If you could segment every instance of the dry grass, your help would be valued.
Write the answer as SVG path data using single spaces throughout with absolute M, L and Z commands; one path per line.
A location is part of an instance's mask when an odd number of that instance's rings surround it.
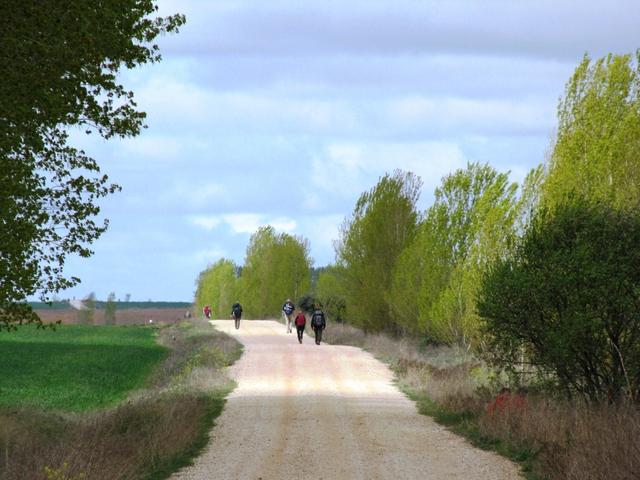
M 527 398 L 526 408 L 489 415 L 485 412 L 478 417 L 479 428 L 483 434 L 503 440 L 519 449 L 529 449 L 537 453 L 535 471 L 541 476 L 553 479 L 581 480 L 586 479 L 637 479 L 640 471 L 640 412 L 636 406 L 589 405 L 541 398 Z
M 526 395 L 523 406 L 508 407 L 489 414 L 487 407 L 494 400 L 499 388 L 495 382 L 489 382 L 490 374 L 482 364 L 465 351 L 442 347 L 421 348 L 418 343 L 409 339 L 394 339 L 382 334 L 368 335 L 358 329 L 345 325 L 330 325 L 325 334 L 328 343 L 353 345 L 366 349 L 389 364 L 395 372 L 399 386 L 419 401 L 423 410 L 483 447 L 492 448 L 522 463 L 530 478 L 546 478 L 554 480 L 627 480 L 640 478 L 640 410 L 637 405 L 589 405 L 579 402 L 570 402 L 543 395 Z
M 60 417 L 32 410 L 8 411 L 0 412 L 0 424 L 14 426 L 2 434 L 2 442 L 4 446 L 2 467 L 3 479 L 78 479 L 82 478 L 102 480 L 121 479 L 142 479 L 169 469 L 175 460 L 194 448 L 203 433 L 203 420 L 212 415 L 214 407 L 210 399 L 203 395 L 183 394 L 143 400 L 102 412 L 79 416 Z
M 0 409 L 0 478 L 8 480 L 29 479 L 64 480 L 94 479 L 98 480 L 164 478 L 177 468 L 185 464 L 206 444 L 207 434 L 215 417 L 219 414 L 231 385 L 222 368 L 239 357 L 241 350 L 237 342 L 199 322 L 179 323 L 160 330 L 160 341 L 171 348 L 171 353 L 151 379 L 147 389 L 132 396 L 126 403 L 115 408 L 82 414 L 48 412 L 34 409 Z

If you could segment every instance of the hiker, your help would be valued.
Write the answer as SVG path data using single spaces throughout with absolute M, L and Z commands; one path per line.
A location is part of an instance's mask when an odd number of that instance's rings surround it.
M 241 318 L 243 309 L 239 301 L 237 301 L 233 304 L 232 308 L 231 315 L 235 322 L 235 328 L 239 330 L 240 322 Z
M 209 319 L 211 318 L 211 309 L 210 305 L 205 305 L 203 308 L 203 313 L 206 318 Z
M 315 341 L 316 345 L 320 345 L 323 331 L 326 327 L 325 315 L 319 307 L 314 309 L 311 319 L 311 326 L 315 334 Z
M 290 299 L 287 299 L 283 305 L 282 310 L 283 314 L 285 318 L 286 325 L 286 329 L 287 333 L 291 333 L 292 329 L 293 315 L 295 308 L 294 304 L 292 303 Z
M 294 321 L 296 327 L 298 340 L 300 344 L 302 343 L 303 333 L 305 328 L 306 322 L 306 318 L 303 312 L 302 311 L 298 311 L 298 313 Z

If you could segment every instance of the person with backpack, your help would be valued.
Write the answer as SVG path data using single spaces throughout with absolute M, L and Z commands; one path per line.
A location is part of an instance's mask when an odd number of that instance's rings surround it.
M 290 299 L 287 299 L 283 305 L 282 310 L 283 314 L 285 318 L 286 325 L 286 329 L 287 333 L 291 333 L 292 329 L 293 315 L 295 308 L 294 304 L 292 303 Z
M 203 308 L 203 313 L 206 318 L 209 319 L 211 318 L 211 310 L 212 312 L 210 305 L 205 305 Z
M 303 312 L 302 311 L 298 311 L 298 313 L 294 321 L 296 327 L 298 340 L 301 345 L 302 342 L 303 334 L 306 324 L 306 318 Z
M 235 328 L 239 330 L 241 315 L 242 317 L 242 312 L 243 310 L 241 305 L 237 300 L 237 302 L 233 304 L 232 309 L 231 316 L 234 318 L 235 322 Z
M 311 326 L 315 334 L 315 341 L 316 345 L 320 345 L 322 339 L 322 335 L 323 331 L 326 327 L 325 315 L 321 309 L 318 306 L 314 311 L 311 318 Z

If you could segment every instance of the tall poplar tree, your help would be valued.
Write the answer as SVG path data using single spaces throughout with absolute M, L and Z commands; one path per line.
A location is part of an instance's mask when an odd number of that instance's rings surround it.
M 281 306 L 287 298 L 297 301 L 298 297 L 309 291 L 312 261 L 309 251 L 308 241 L 304 238 L 283 233 L 277 233 L 272 226 L 260 227 L 252 236 L 248 245 L 241 280 L 241 295 L 248 315 L 260 318 L 271 317 L 279 315 Z
M 394 268 L 389 298 L 393 320 L 406 331 L 423 333 L 431 342 L 454 343 L 470 346 L 478 332 L 479 320 L 475 310 L 475 296 L 480 284 L 481 273 L 488 263 L 506 252 L 515 233 L 515 226 L 521 205 L 529 204 L 525 198 L 517 199 L 517 184 L 510 182 L 507 173 L 499 173 L 489 165 L 473 163 L 443 178 L 441 186 L 436 189 L 434 204 L 429 208 L 414 240 L 401 254 Z
M 195 304 L 200 312 L 205 305 L 211 306 L 213 314 L 218 318 L 227 318 L 230 314 L 233 303 L 238 300 L 239 292 L 239 280 L 236 274 L 237 268 L 233 261 L 224 258 L 219 260 L 201 272 L 196 283 Z
M 640 50 L 634 55 L 609 55 L 594 61 L 585 56 L 566 85 L 565 94 L 558 105 L 558 127 L 557 138 L 547 166 L 547 176 L 542 189 L 542 203 L 551 207 L 564 202 L 569 197 L 577 197 L 591 201 L 601 201 L 616 207 L 629 206 L 640 207 Z
M 400 326 L 393 321 L 388 298 L 392 277 L 392 273 L 399 255 L 413 240 L 416 234 L 420 217 L 416 207 L 422 183 L 421 179 L 412 173 L 396 170 L 393 175 L 385 174 L 374 187 L 360 196 L 351 217 L 346 219 L 341 228 L 340 237 L 336 245 L 336 254 L 339 271 L 344 275 L 343 282 L 348 320 L 367 330 L 376 331 L 384 330 L 396 333 L 402 332 Z

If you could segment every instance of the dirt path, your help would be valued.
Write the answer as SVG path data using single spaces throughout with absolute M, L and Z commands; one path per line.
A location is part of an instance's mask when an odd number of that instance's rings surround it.
M 391 479 L 504 480 L 520 478 L 517 466 L 495 454 L 474 448 L 463 439 L 449 432 L 428 418 L 417 413 L 414 403 L 402 395 L 392 383 L 392 374 L 386 366 L 362 350 L 353 347 L 322 345 L 317 347 L 312 338 L 305 336 L 303 345 L 298 344 L 295 334 L 286 334 L 284 325 L 271 321 L 243 321 L 239 331 L 234 330 L 232 321 L 220 320 L 212 322 L 217 328 L 238 338 L 246 347 L 240 361 L 231 368 L 231 375 L 239 383 L 212 431 L 210 445 L 193 466 L 179 472 L 173 479 L 283 479 Z

